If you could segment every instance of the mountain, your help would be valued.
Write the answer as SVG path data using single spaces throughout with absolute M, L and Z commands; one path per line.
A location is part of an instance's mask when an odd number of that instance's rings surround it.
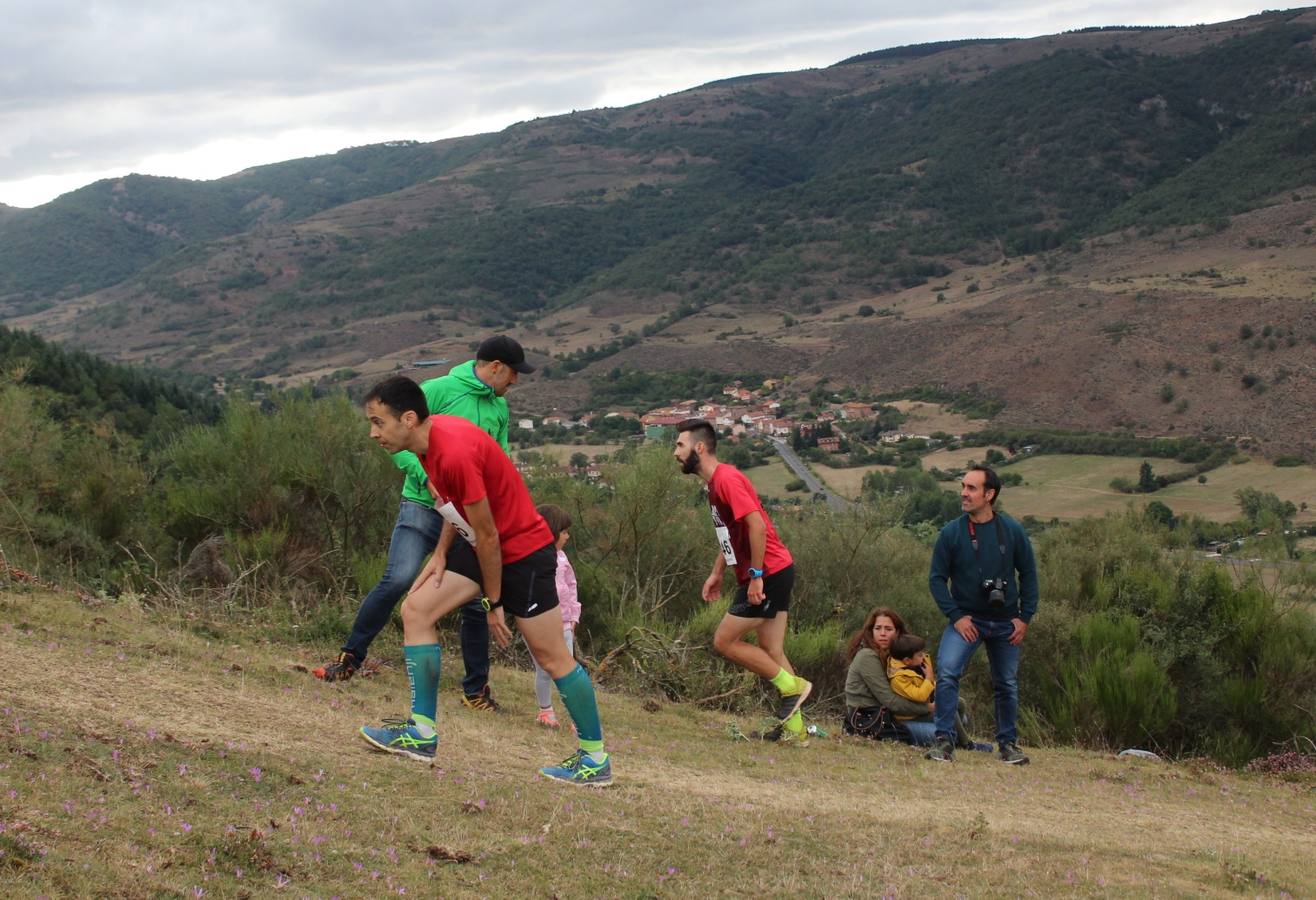
M 950 42 L 867 53 L 825 69 L 730 79 L 629 107 L 524 122 L 497 134 L 433 144 L 362 148 L 204 183 L 134 177 L 94 185 L 0 222 L 0 314 L 45 334 L 128 359 L 277 378 L 372 377 L 419 356 L 463 356 L 489 330 L 510 330 L 536 351 L 550 372 L 521 393 L 527 405 L 587 405 L 592 381 L 617 370 L 689 368 L 788 375 L 889 391 L 930 384 L 1002 398 L 1007 419 L 1060 425 L 1246 433 L 1274 447 L 1311 449 L 1300 426 L 1313 396 L 1310 207 L 1316 178 L 1316 11 L 1296 10 L 1193 28 L 1101 29 L 1027 40 Z

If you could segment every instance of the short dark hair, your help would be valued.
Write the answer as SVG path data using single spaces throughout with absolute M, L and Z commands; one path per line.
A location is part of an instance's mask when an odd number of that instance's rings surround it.
M 718 439 L 715 429 L 706 419 L 693 418 L 684 420 L 677 425 L 677 433 L 690 432 L 695 442 L 704 442 L 709 452 L 715 454 Z
M 993 490 L 993 494 L 990 501 L 991 505 L 994 505 L 999 496 L 1001 487 L 1001 482 L 999 477 L 995 471 L 991 467 L 984 465 L 974 465 L 967 471 L 981 471 L 984 475 L 984 490 L 989 489 Z
M 564 510 L 557 506 L 549 504 L 538 506 L 537 511 L 544 519 L 551 531 L 555 542 L 563 532 L 571 528 L 573 521 L 570 515 Z
M 909 659 L 926 648 L 926 641 L 921 637 L 911 633 L 900 633 L 892 640 L 888 650 L 891 658 L 902 660 Z
M 428 405 L 423 391 L 415 381 L 408 377 L 400 375 L 396 375 L 383 380 L 372 387 L 363 400 L 363 405 L 372 401 L 376 401 L 390 409 L 400 418 L 402 414 L 409 411 L 415 412 L 419 420 L 424 421 L 429 415 Z

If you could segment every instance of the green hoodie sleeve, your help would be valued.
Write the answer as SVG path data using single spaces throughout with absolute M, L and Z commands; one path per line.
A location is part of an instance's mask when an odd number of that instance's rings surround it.
M 426 486 L 428 478 L 417 456 L 411 452 L 404 450 L 392 455 L 393 462 L 405 475 L 402 493 L 403 499 L 419 503 L 426 506 L 433 507 L 433 499 Z

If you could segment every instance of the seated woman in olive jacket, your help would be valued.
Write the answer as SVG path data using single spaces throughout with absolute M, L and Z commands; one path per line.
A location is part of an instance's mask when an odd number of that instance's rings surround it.
M 880 606 L 869 613 L 862 628 L 851 638 L 846 653 L 850 661 L 845 686 L 847 713 L 843 730 L 847 733 L 860 734 L 868 737 L 899 740 L 918 745 L 932 745 L 935 733 L 932 719 L 933 703 L 919 703 L 900 696 L 892 689 L 887 674 L 889 647 L 895 637 L 906 632 L 906 626 L 898 613 Z

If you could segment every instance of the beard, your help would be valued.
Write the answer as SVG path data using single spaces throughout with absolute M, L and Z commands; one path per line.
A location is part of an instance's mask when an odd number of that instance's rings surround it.
M 687 475 L 696 474 L 699 468 L 699 458 L 697 453 L 693 451 L 681 462 L 681 469 L 682 473 Z

